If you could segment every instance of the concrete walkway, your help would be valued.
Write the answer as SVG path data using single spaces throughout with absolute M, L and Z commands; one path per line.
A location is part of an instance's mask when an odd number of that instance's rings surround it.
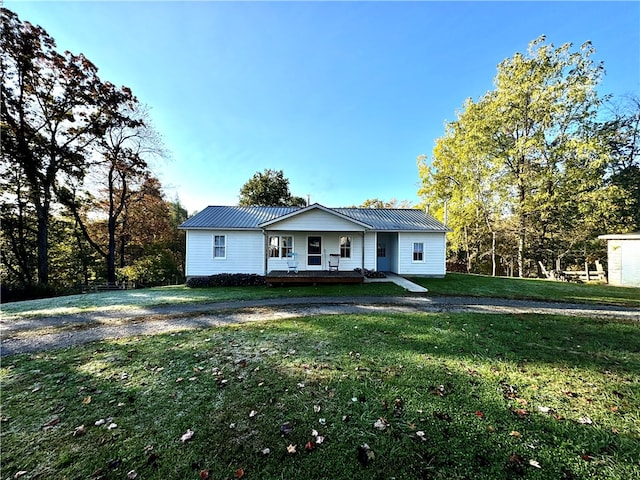
M 404 278 L 392 273 L 385 273 L 386 278 L 375 278 L 371 279 L 365 278 L 365 283 L 392 282 L 400 286 L 406 290 L 412 293 L 426 293 L 429 291 L 423 287 Z

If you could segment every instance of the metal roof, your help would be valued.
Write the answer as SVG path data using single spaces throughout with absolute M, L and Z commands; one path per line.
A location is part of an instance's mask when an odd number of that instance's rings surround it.
M 389 231 L 422 231 L 427 230 L 432 231 L 445 232 L 450 230 L 446 226 L 424 211 L 417 209 L 383 209 L 361 208 L 336 208 L 332 210 L 373 226 L 372 230 Z
M 259 229 L 259 225 L 264 222 L 290 213 L 300 208 L 298 207 L 284 207 L 236 206 L 209 206 L 185 221 L 180 227 L 184 229 Z
M 309 211 L 313 206 L 303 208 L 297 207 L 221 206 L 209 206 L 183 223 L 179 228 L 186 229 L 259 229 L 261 224 L 289 215 L 299 210 Z M 328 208 L 314 203 L 321 209 L 331 211 L 360 223 L 370 225 L 372 230 L 381 231 L 425 231 L 445 232 L 450 231 L 446 226 L 424 211 L 416 209 L 382 209 L 360 208 Z

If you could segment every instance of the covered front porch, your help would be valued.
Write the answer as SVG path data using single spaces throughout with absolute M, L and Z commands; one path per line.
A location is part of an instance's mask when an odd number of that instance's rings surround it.
M 300 270 L 296 273 L 285 270 L 272 270 L 266 274 L 266 282 L 270 285 L 306 285 L 329 284 L 358 284 L 363 283 L 364 279 L 362 272 L 352 271 L 328 271 L 306 270 Z

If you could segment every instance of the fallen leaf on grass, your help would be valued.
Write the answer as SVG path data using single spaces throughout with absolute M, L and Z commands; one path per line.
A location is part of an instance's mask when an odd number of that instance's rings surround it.
M 295 454 L 296 452 L 296 447 L 298 446 L 291 444 L 290 443 L 287 447 L 287 453 L 291 454 Z
M 235 471 L 234 476 L 234 477 L 239 479 L 243 477 L 244 475 L 244 470 L 241 468 L 239 468 Z
M 520 432 L 516 431 L 511 431 L 509 435 L 515 437 L 519 437 L 521 436 Z
M 84 398 L 82 402 L 83 404 L 87 404 L 91 403 L 92 399 L 92 397 L 90 396 L 88 396 Z
M 386 429 L 388 425 L 387 421 L 383 418 L 379 418 L 376 422 L 374 422 L 373 426 L 378 429 L 382 431 Z
M 311 441 L 308 441 L 305 445 L 305 450 L 310 452 L 311 451 L 315 448 L 316 445 L 315 442 Z
M 43 430 L 48 430 L 60 423 L 60 418 L 57 416 L 42 426 Z
M 293 430 L 293 427 L 290 422 L 285 422 L 285 423 L 281 425 L 280 430 L 281 434 L 286 435 L 290 434 Z
M 475 416 L 477 416 L 479 418 L 484 418 L 484 414 L 483 412 L 478 410 L 478 411 L 475 412 Z
M 370 449 L 369 445 L 365 443 L 365 444 L 358 446 L 357 451 L 357 457 L 359 462 L 364 466 L 368 466 L 375 458 L 375 453 Z
M 199 474 L 201 480 L 208 480 L 209 478 L 209 471 L 207 470 L 201 470 Z
M 83 425 L 79 425 L 81 426 L 76 427 L 73 432 L 72 435 L 74 437 L 83 435 L 85 432 L 85 426 Z
M 188 430 L 180 437 L 181 442 L 183 442 L 183 443 L 189 440 L 193 437 L 194 433 L 195 432 L 190 429 L 186 429 Z
M 516 414 L 518 417 L 523 418 L 529 415 L 529 412 L 525 409 L 517 408 L 519 409 L 511 409 L 512 413 Z
M 446 395 L 445 389 L 444 385 L 438 385 L 440 386 L 431 389 L 431 392 L 433 395 L 442 397 Z
M 530 465 L 536 468 L 541 469 L 540 463 L 535 460 L 531 459 L 529 461 L 529 465 Z
M 439 420 L 448 421 L 446 422 L 451 422 L 452 420 L 451 416 L 449 414 L 445 413 L 438 412 L 434 411 L 433 413 L 433 417 Z

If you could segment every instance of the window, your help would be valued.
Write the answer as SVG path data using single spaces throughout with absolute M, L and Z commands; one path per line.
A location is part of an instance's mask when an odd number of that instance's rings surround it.
M 284 258 L 288 257 L 292 252 L 293 254 L 293 237 L 291 236 L 282 236 L 281 239 L 281 256 Z
M 293 236 L 269 236 L 268 245 L 268 256 L 271 258 L 287 258 L 293 251 Z
M 343 258 L 351 258 L 351 237 L 347 236 L 342 236 L 339 238 L 340 248 L 340 257 Z
M 277 258 L 279 255 L 279 243 L 280 237 L 276 236 L 270 236 L 269 239 L 269 257 L 272 258 Z
M 214 258 L 219 258 L 223 259 L 226 258 L 226 235 L 214 235 L 214 250 L 213 248 Z
M 413 261 L 416 262 L 423 262 L 424 260 L 424 244 L 421 242 L 417 242 L 413 243 Z

